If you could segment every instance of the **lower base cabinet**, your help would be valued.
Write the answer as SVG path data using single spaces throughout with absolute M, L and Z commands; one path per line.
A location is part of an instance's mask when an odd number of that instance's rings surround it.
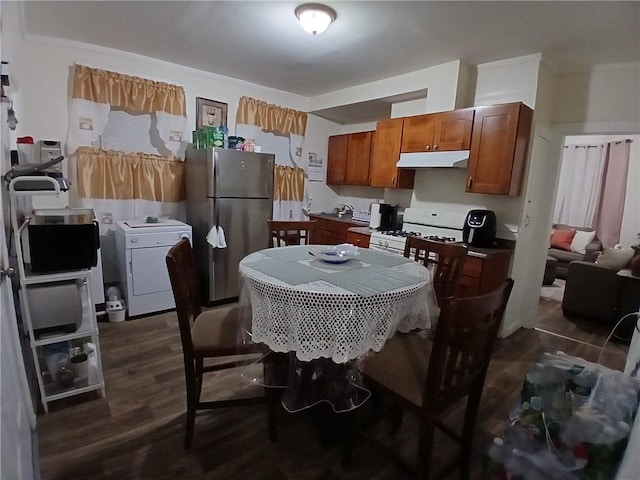
M 508 277 L 511 254 L 511 250 L 496 250 L 476 256 L 473 252 L 466 259 L 462 274 L 459 281 L 456 295 L 464 297 L 483 294 L 492 291 L 502 284 Z
M 317 221 L 317 225 L 316 229 L 311 236 L 311 243 L 325 245 L 336 245 L 349 242 L 351 243 L 348 238 L 349 234 L 348 229 L 355 226 L 362 226 L 362 224 L 355 223 L 351 223 L 347 221 L 337 220 L 333 220 L 318 216 L 310 215 L 309 219 Z
M 370 235 L 363 234 L 354 232 L 348 232 L 347 237 L 347 242 L 361 248 L 368 248 L 370 243 Z

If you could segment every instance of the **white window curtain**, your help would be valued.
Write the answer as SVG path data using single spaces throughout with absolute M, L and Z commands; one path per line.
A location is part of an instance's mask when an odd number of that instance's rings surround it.
M 131 112 L 148 114 L 155 117 L 157 132 L 165 147 L 171 155 L 182 157 L 190 138 L 186 113 L 185 93 L 182 87 L 80 65 L 74 65 L 74 72 L 72 96 L 69 111 L 69 130 L 67 144 L 69 154 L 73 154 L 81 146 L 90 146 L 102 136 L 108 123 L 110 110 L 116 108 Z
M 247 139 L 251 139 L 262 148 L 262 152 L 275 154 L 276 167 L 274 174 L 274 197 L 273 220 L 306 220 L 308 215 L 304 208 L 304 200 L 306 193 L 307 163 L 302 161 L 302 150 L 307 118 L 306 113 L 284 108 L 248 97 L 241 97 L 236 118 L 236 135 Z
M 608 146 L 600 143 L 600 145 L 569 145 L 564 147 L 558 191 L 553 219 L 554 223 L 568 225 L 576 227 L 594 228 L 596 221 L 602 188 L 603 175 L 605 170 Z
M 108 214 L 115 220 L 142 219 L 149 215 L 168 215 L 173 218 L 185 219 L 183 176 L 184 164 L 182 158 L 189 139 L 185 95 L 182 87 L 75 64 L 69 122 L 68 148 L 75 166 L 74 192 L 78 195 L 72 199 L 74 205 L 94 209 L 98 218 Z M 144 188 L 132 188 L 142 180 L 148 184 L 155 184 L 148 193 Z M 114 228 L 114 224 L 101 224 L 101 234 L 106 234 Z M 127 186 L 126 191 L 117 186 Z

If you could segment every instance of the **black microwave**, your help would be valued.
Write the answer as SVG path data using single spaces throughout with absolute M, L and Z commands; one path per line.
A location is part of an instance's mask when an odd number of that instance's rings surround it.
M 31 263 L 30 268 L 33 273 L 50 273 L 86 269 L 96 266 L 99 246 L 99 227 L 93 215 L 67 213 L 63 215 L 45 214 L 35 214 L 28 223 L 28 243 Z

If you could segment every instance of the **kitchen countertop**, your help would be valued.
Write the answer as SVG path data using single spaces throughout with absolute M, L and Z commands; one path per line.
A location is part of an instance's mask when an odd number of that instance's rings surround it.
M 312 217 L 316 217 L 329 220 L 359 225 L 365 226 L 368 225 L 368 222 L 353 220 L 351 214 L 345 214 L 340 216 L 335 213 L 327 213 L 322 212 L 318 213 L 310 213 L 309 216 Z
M 468 247 L 468 256 L 480 258 L 485 258 L 492 255 L 511 255 L 513 250 L 505 248 L 488 248 Z
M 372 229 L 366 226 L 360 226 L 354 227 L 356 226 L 348 228 L 348 232 L 350 232 L 370 236 L 374 229 Z

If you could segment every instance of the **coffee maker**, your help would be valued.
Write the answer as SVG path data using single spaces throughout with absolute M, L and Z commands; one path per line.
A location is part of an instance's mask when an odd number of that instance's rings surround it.
M 463 227 L 463 240 L 466 245 L 483 248 L 487 248 L 495 246 L 496 233 L 497 229 L 497 222 L 495 213 L 490 210 L 470 210 L 467 215 Z
M 381 203 L 379 206 L 380 218 L 380 224 L 378 229 L 382 231 L 389 231 L 398 229 L 397 222 L 398 206 L 385 203 Z

